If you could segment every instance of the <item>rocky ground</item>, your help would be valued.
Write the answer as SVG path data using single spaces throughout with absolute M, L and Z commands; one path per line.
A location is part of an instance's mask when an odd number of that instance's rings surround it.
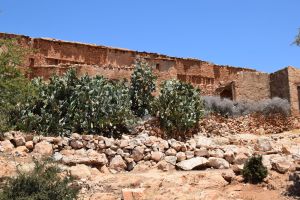
M 62 171 L 75 177 L 78 185 L 82 187 L 80 195 L 80 199 L 205 199 L 275 199 L 296 199 L 300 191 L 296 183 L 299 178 L 300 171 L 300 129 L 276 134 L 261 135 L 247 134 L 229 134 L 225 136 L 218 135 L 214 136 L 200 133 L 185 142 L 181 142 L 173 139 L 167 140 L 154 136 L 150 136 L 148 130 L 143 130 L 140 134 L 133 136 L 125 135 L 120 139 L 115 139 L 94 135 L 85 135 L 73 134 L 69 137 L 50 137 L 36 136 L 19 132 L 6 132 L 0 142 L 0 180 L 6 177 L 15 175 L 17 170 L 30 171 L 33 167 L 33 158 L 52 157 L 58 164 Z M 251 155 L 263 155 L 263 162 L 269 171 L 269 175 L 262 184 L 254 185 L 244 183 L 240 172 L 244 163 Z

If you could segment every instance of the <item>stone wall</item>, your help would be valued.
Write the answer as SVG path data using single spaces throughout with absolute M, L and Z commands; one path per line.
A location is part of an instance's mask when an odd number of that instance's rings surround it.
M 234 83 L 235 89 L 234 94 L 235 92 L 235 98 L 241 100 L 250 100 L 257 101 L 270 98 L 271 94 L 270 89 L 270 79 L 269 74 L 257 72 L 243 72 L 238 74 L 238 77 Z
M 288 72 L 288 75 L 290 96 L 291 109 L 293 113 L 293 114 L 298 115 L 300 114 L 300 70 L 293 67 L 289 67 L 287 68 Z
M 288 76 L 288 72 L 287 68 L 285 68 L 283 69 L 278 71 L 274 73 L 270 74 L 270 81 L 271 97 L 279 97 L 281 98 L 290 100 L 289 83 Z
M 124 49 L 101 46 L 43 38 L 33 38 L 11 34 L 0 33 L 0 38 L 17 38 L 21 41 L 23 46 L 31 47 L 35 50 L 33 54 L 28 57 L 24 65 L 32 68 L 31 78 L 41 76 L 47 79 L 54 73 L 61 74 L 69 68 L 75 66 L 80 70 L 79 74 L 100 75 L 113 79 L 125 78 L 129 79 L 133 69 L 132 65 L 137 57 L 143 57 L 153 66 L 154 72 L 158 77 L 158 82 L 173 78 L 177 78 L 191 83 L 196 86 L 201 88 L 204 94 L 212 95 L 215 94 L 216 89 L 226 84 L 236 78 L 238 72 L 245 71 L 254 71 L 256 70 L 218 65 L 203 61 L 194 59 L 189 59 L 173 57 L 154 53 L 140 52 Z

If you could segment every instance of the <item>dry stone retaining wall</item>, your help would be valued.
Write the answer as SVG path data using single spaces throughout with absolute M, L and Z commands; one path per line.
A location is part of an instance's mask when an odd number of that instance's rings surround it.
M 149 136 L 148 132 L 144 131 L 136 136 L 123 135 L 121 139 L 116 139 L 95 135 L 81 135 L 74 133 L 69 137 L 52 137 L 34 136 L 13 131 L 5 133 L 0 144 L 0 151 L 6 153 L 19 157 L 25 157 L 30 154 L 36 157 L 47 156 L 53 157 L 54 160 L 70 167 L 76 171 L 80 168 L 91 167 L 95 170 L 114 173 L 135 170 L 146 170 L 155 167 L 165 171 L 177 169 L 183 170 L 204 169 L 208 168 L 221 169 L 226 169 L 230 168 L 237 173 L 240 173 L 244 163 L 250 156 L 259 154 L 263 156 L 264 165 L 268 168 L 283 173 L 293 169 L 300 161 L 300 146 L 292 140 L 300 136 L 300 132 L 286 135 L 282 134 L 266 136 L 258 136 L 250 134 L 241 134 L 224 137 L 217 136 L 213 137 L 208 137 L 201 135 L 197 135 L 193 138 L 185 142 L 177 141 L 173 139 L 167 140 L 153 136 Z

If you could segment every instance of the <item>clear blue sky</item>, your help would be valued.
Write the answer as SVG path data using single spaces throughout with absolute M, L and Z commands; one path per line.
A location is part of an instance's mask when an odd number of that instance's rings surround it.
M 300 0 L 159 0 L 48 0 L 0 0 L 0 32 L 5 32 L 28 35 L 34 37 L 50 37 L 65 40 L 92 43 L 141 51 L 156 52 L 172 56 L 196 58 L 220 64 L 254 68 L 261 71 L 272 72 L 282 68 L 288 65 L 292 65 L 300 68 L 300 48 L 291 44 L 300 27 Z

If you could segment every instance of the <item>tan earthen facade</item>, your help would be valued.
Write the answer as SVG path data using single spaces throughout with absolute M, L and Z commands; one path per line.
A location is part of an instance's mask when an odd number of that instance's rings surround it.
M 289 100 L 292 106 L 292 110 L 295 114 L 299 113 L 300 107 L 299 103 L 300 93 L 300 70 L 292 67 L 289 67 L 274 73 L 270 74 L 258 72 L 256 70 L 243 68 L 219 65 L 195 59 L 178 58 L 154 53 L 139 52 L 125 49 L 116 48 L 56 40 L 44 38 L 31 38 L 27 36 L 16 35 L 12 34 L 0 33 L 0 38 L 17 38 L 19 42 L 22 46 L 34 49 L 34 53 L 26 58 L 23 67 L 30 68 L 30 78 L 40 76 L 48 79 L 53 73 L 62 74 L 71 67 L 75 67 L 80 75 L 87 74 L 92 75 L 100 75 L 112 79 L 119 79 L 124 78 L 129 79 L 133 69 L 133 63 L 137 57 L 141 57 L 147 60 L 153 66 L 154 72 L 158 77 L 159 83 L 165 80 L 174 78 L 191 83 L 201 89 L 204 95 L 218 95 L 236 100 L 249 100 L 256 101 L 273 97 L 278 96 Z

